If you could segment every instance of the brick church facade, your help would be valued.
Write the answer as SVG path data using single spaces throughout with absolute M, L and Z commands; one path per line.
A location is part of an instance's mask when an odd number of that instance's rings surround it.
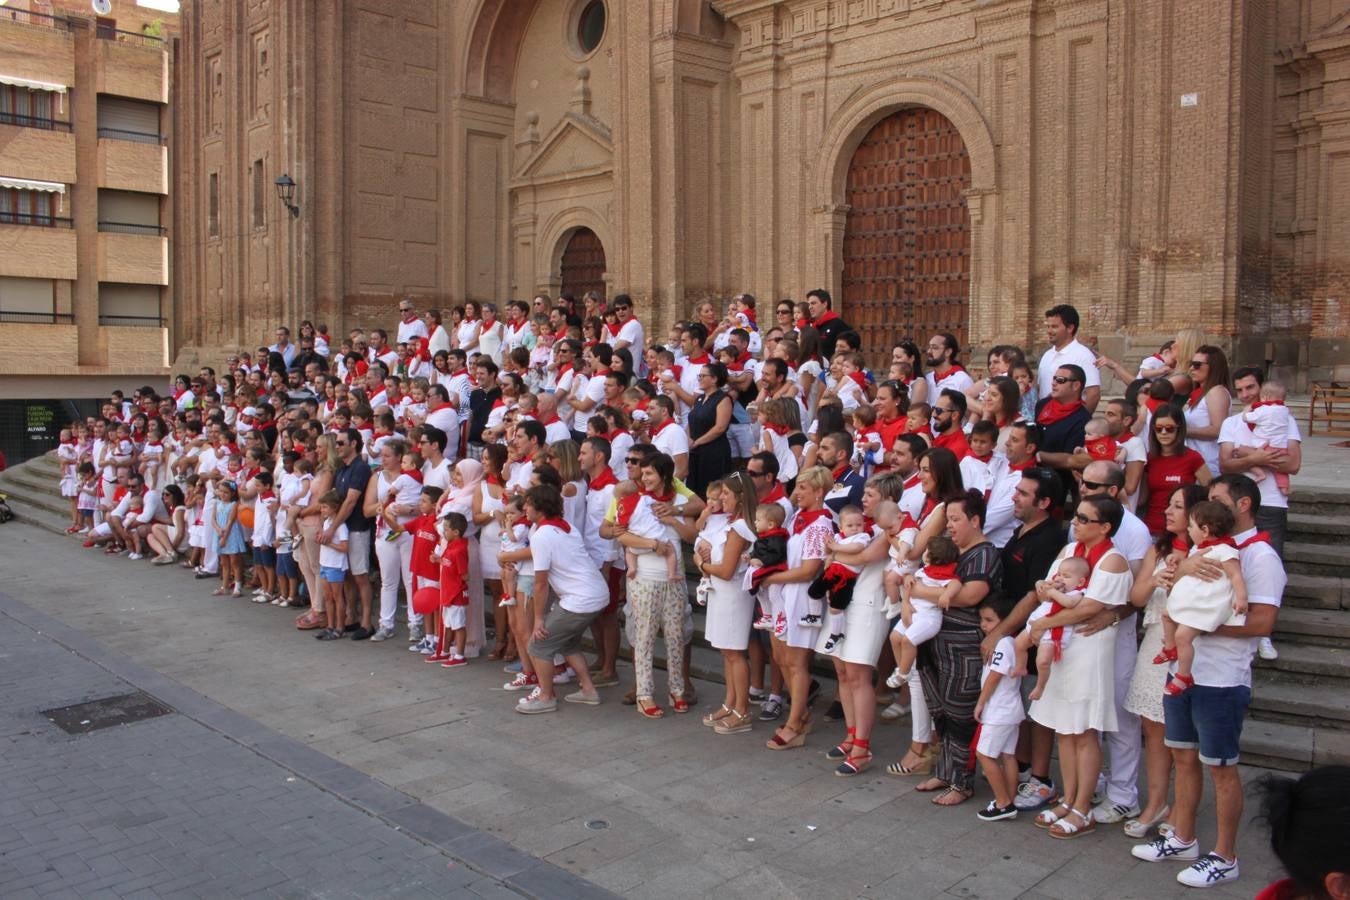
M 659 334 L 700 300 L 749 291 L 769 302 L 824 285 L 875 351 L 901 336 L 949 327 L 977 348 L 1005 340 L 1040 347 L 1042 310 L 1072 302 L 1104 352 L 1137 359 L 1183 325 L 1203 325 L 1242 359 L 1330 375 L 1350 326 L 1350 11 L 1341 0 L 833 0 L 246 0 L 186 0 L 177 63 L 174 343 L 185 359 L 261 339 L 272 325 L 312 317 L 340 336 L 350 326 L 391 323 L 397 297 L 410 293 L 424 306 L 514 298 L 593 286 L 632 294 Z M 297 182 L 298 217 L 282 207 L 271 182 L 284 171 Z

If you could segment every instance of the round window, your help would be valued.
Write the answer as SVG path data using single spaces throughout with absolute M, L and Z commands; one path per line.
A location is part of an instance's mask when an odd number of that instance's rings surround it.
M 578 18 L 576 37 L 579 48 L 584 54 L 589 54 L 597 48 L 604 36 L 606 26 L 607 14 L 604 0 L 590 0 L 583 8 Z

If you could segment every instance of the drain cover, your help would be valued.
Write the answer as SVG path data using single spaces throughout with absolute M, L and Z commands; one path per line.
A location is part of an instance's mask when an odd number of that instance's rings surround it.
M 609 824 L 606 820 L 598 819 L 586 821 L 585 828 L 592 830 L 604 830 L 609 828 Z
M 45 710 L 41 713 L 65 732 L 77 735 L 115 726 L 129 724 L 169 714 L 173 710 L 143 692 L 134 692 L 73 705 Z

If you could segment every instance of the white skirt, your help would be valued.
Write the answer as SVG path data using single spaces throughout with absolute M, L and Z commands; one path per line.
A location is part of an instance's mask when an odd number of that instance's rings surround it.
M 78 482 L 74 474 L 61 477 L 59 484 L 61 496 L 66 498 L 77 497 L 79 493 Z
M 1060 734 L 1075 735 L 1091 730 L 1100 732 L 1115 731 L 1117 727 L 1115 696 L 1114 662 L 1116 637 L 1114 629 L 1107 629 L 1087 636 L 1079 635 L 1065 648 L 1061 659 L 1053 666 L 1045 692 L 1039 700 L 1033 701 L 1029 711 L 1030 718 Z
M 888 561 L 883 559 L 864 566 L 857 579 L 852 600 L 845 611 L 844 640 L 836 645 L 832 651 L 826 652 L 823 647 L 829 637 L 827 629 L 821 628 L 815 651 L 854 665 L 876 666 L 889 629 L 883 610 L 886 602 L 882 577 Z
M 748 648 L 755 600 L 741 585 L 741 578 L 734 575 L 732 580 L 723 580 L 711 576 L 712 591 L 706 606 L 705 631 L 706 639 L 713 648 L 721 650 L 744 650 Z

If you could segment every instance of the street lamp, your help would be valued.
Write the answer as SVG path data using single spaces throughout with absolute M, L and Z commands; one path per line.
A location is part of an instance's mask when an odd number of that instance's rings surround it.
M 278 197 L 290 212 L 293 218 L 299 218 L 299 206 L 293 202 L 296 186 L 295 182 L 288 174 L 284 173 L 274 181 L 277 191 Z

